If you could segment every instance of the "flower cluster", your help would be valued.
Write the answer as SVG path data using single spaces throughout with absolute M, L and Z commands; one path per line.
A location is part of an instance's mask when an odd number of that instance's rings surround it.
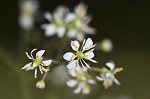
M 115 63 L 112 61 L 107 62 L 106 65 L 107 67 L 100 68 L 91 66 L 92 65 L 87 62 L 97 63 L 99 62 L 94 59 L 95 54 L 94 53 L 95 48 L 100 49 L 105 52 L 110 52 L 113 48 L 111 40 L 107 39 L 103 40 L 101 43 L 97 43 L 98 47 L 94 44 L 92 39 L 90 38 L 85 39 L 85 34 L 93 34 L 96 32 L 94 28 L 89 27 L 89 25 L 88 25 L 92 18 L 91 17 L 87 15 L 87 7 L 82 3 L 81 2 L 78 6 L 77 5 L 72 13 L 67 7 L 63 6 L 58 7 L 54 12 L 53 14 L 48 13 L 48 12 L 44 14 L 44 17 L 50 22 L 47 24 L 43 24 L 42 27 L 45 31 L 45 35 L 48 36 L 52 36 L 56 34 L 59 38 L 63 39 L 60 43 L 59 45 L 65 45 L 61 43 L 66 43 L 67 43 L 66 38 L 67 37 L 72 39 L 73 38 L 77 40 L 72 40 L 70 43 L 73 52 L 67 52 L 62 56 L 56 56 L 54 55 L 55 58 L 53 62 L 53 65 L 58 66 L 62 65 L 67 67 L 67 69 L 71 77 L 66 81 L 67 86 L 71 87 L 75 87 L 74 93 L 77 94 L 81 93 L 84 94 L 89 94 L 91 90 L 91 83 L 92 85 L 96 84 L 96 80 L 104 82 L 103 83 L 103 85 L 105 89 L 106 89 L 111 86 L 115 83 L 118 85 L 120 85 L 119 81 L 116 79 L 115 75 L 119 72 L 123 70 L 123 68 L 115 68 Z M 34 70 L 34 77 L 37 78 L 37 70 L 39 69 L 40 73 L 43 74 L 42 79 L 37 82 L 36 85 L 37 88 L 44 89 L 45 87 L 45 81 L 44 81 L 48 71 L 49 71 L 49 67 L 52 62 L 52 60 L 45 60 L 43 59 L 43 55 L 45 52 L 45 50 L 41 50 L 37 51 L 37 49 L 33 49 L 30 53 L 30 56 L 26 51 L 26 56 L 32 61 L 24 66 L 22 69 L 27 71 L 30 70 Z M 100 72 L 99 76 L 93 77 L 93 73 L 91 72 Z M 68 62 L 66 65 L 63 59 L 64 59 Z M 35 58 L 33 54 L 33 53 L 36 51 Z M 64 52 L 63 48 L 60 51 Z M 63 54 L 58 54 L 58 55 L 62 55 Z M 61 74 L 61 78 L 63 78 L 62 76 Z M 58 52 L 59 53 L 59 49 Z
M 42 27 L 45 31 L 45 35 L 47 36 L 51 36 L 55 34 L 57 34 L 60 38 L 64 36 L 67 36 L 69 38 L 75 38 L 81 41 L 82 40 L 84 39 L 84 35 L 87 34 L 93 34 L 97 31 L 93 28 L 89 27 L 89 25 L 88 25 L 92 18 L 90 16 L 86 15 L 87 13 L 87 7 L 82 3 L 79 4 L 79 5 L 75 7 L 74 12 L 70 12 L 68 8 L 64 6 L 61 6 L 56 9 L 53 14 L 48 13 L 48 12 L 44 14 L 44 17 L 50 22 L 47 24 L 43 24 Z

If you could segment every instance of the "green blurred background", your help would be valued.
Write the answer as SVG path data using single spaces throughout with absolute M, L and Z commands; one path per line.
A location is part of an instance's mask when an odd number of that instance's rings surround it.
M 150 99 L 150 76 L 149 78 L 150 72 L 150 41 L 149 36 L 150 38 L 150 14 L 149 16 L 150 11 L 149 2 L 130 0 L 132 1 L 122 0 L 118 1 L 106 0 L 83 0 L 84 3 L 88 5 L 88 12 L 94 17 L 90 25 L 93 26 L 98 30 L 96 36 L 88 36 L 93 38 L 95 42 L 100 41 L 105 38 L 109 38 L 113 41 L 114 49 L 112 52 L 107 54 L 96 50 L 96 55 L 95 59 L 99 61 L 99 64 L 103 64 L 109 59 L 114 59 L 118 67 L 119 66 L 124 67 L 124 71 L 117 75 L 117 79 L 118 78 L 122 85 L 119 87 L 115 85 L 107 90 L 103 89 L 101 84 L 94 86 L 91 94 L 83 96 L 83 95 L 72 95 L 72 89 L 64 85 L 62 86 L 53 85 L 52 81 L 53 80 L 49 79 L 45 82 L 48 83 L 46 89 L 42 90 L 36 88 L 35 86 L 36 80 L 33 80 L 30 85 L 27 85 L 23 87 L 29 86 L 30 90 L 31 91 L 27 94 L 32 96 L 32 99 Z M 11 55 L 15 58 L 17 53 L 17 46 L 19 39 L 18 35 L 19 31 L 18 18 L 19 10 L 18 6 L 18 2 L 13 0 L 7 1 L 2 0 L 1 3 L 1 16 L 0 20 L 1 24 L 0 35 L 0 44 L 4 44 L 2 45 L 5 46 L 5 52 L 11 51 Z M 17 75 L 9 68 L 8 68 L 7 64 L 0 60 L 0 99 L 21 99 L 21 93 L 20 82 Z M 40 10 L 43 12 L 48 11 L 52 12 L 58 5 L 65 5 L 73 10 L 74 6 L 81 2 L 78 0 L 40 0 Z M 19 72 L 22 66 L 17 66 L 19 65 L 13 66 L 12 67 L 18 68 Z M 21 72 L 25 75 L 29 74 L 26 72 Z M 34 79 L 30 74 L 29 79 Z M 23 52 L 22 57 L 26 57 Z M 18 63 L 19 59 L 14 62 Z M 37 23 L 37 26 L 41 23 Z

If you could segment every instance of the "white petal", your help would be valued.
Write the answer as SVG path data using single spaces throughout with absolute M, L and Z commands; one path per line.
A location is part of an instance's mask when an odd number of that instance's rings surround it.
M 76 77 L 77 75 L 76 70 L 77 66 L 75 69 L 72 69 L 68 71 L 69 73 L 72 77 Z
M 93 28 L 87 26 L 87 27 L 84 28 L 83 31 L 88 34 L 95 34 L 96 30 Z
M 31 62 L 27 64 L 22 68 L 22 70 L 25 69 L 29 68 L 31 66 L 32 62 Z
M 77 41 L 71 41 L 71 46 L 74 51 L 78 51 L 78 50 L 80 46 L 79 42 Z
M 111 73 L 106 73 L 106 78 L 109 78 L 111 75 Z
M 95 80 L 91 79 L 90 80 L 89 78 L 88 83 L 92 84 L 96 84 Z
M 68 23 L 69 23 L 75 19 L 75 14 L 73 13 L 69 13 L 66 17 L 65 22 Z
M 115 77 L 114 82 L 118 85 L 120 85 L 120 83 Z
M 64 36 L 65 30 L 66 30 L 65 27 L 61 27 L 57 29 L 58 38 L 59 36 L 60 38 Z
M 57 30 L 57 29 L 56 25 L 52 24 L 47 24 L 49 25 L 45 24 L 41 26 L 43 27 L 41 28 L 45 29 L 45 35 L 47 36 L 51 36 L 55 34 Z
M 113 70 L 115 67 L 115 65 L 113 61 L 109 61 L 111 62 L 107 62 L 106 65 L 106 66 L 110 68 L 110 70 Z
M 68 61 L 72 61 L 74 59 L 75 55 L 71 52 L 68 52 L 64 54 L 63 57 L 64 59 Z
M 43 53 L 44 55 L 45 50 L 41 50 L 36 53 L 36 58 L 38 58 L 42 57 Z
M 76 38 L 77 34 L 77 31 L 73 29 L 69 30 L 67 34 L 68 38 Z
M 46 66 L 47 66 L 51 64 L 52 60 L 44 60 L 46 61 L 42 61 L 45 67 Z
M 75 94 L 79 94 L 81 91 L 82 87 L 78 86 L 74 91 Z
M 92 52 L 89 52 L 85 53 L 85 58 L 88 59 L 92 59 L 94 57 L 94 53 Z
M 66 82 L 67 86 L 72 87 L 73 87 L 77 84 L 77 80 L 72 80 L 70 79 Z
M 49 21 L 53 20 L 52 19 L 52 15 L 48 12 L 47 11 L 44 15 L 45 18 Z
M 69 64 L 67 66 L 68 69 L 75 69 L 77 65 L 77 60 L 76 60 L 69 62 Z
M 97 76 L 96 75 L 96 79 L 100 81 L 104 81 L 104 78 Z
M 90 92 L 90 86 L 87 84 L 86 83 L 83 87 L 82 93 L 85 94 L 89 94 Z
M 84 48 L 83 46 L 83 50 L 88 50 L 93 44 L 93 42 L 91 38 L 88 38 L 85 43 Z
M 79 41 L 83 41 L 85 37 L 83 33 L 81 32 L 77 34 L 77 40 Z

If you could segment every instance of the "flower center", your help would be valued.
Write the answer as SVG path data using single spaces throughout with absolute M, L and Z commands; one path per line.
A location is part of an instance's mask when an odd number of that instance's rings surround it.
M 41 61 L 36 59 L 34 59 L 33 62 L 33 66 L 39 66 L 41 63 Z
M 77 54 L 77 58 L 81 59 L 84 58 L 84 53 L 80 51 L 78 52 L 77 52 L 76 56 Z

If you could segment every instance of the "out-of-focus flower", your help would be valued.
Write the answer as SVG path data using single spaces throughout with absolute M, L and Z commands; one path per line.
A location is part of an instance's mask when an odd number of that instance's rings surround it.
M 38 0 L 22 0 L 18 3 L 20 4 L 19 7 L 20 5 L 20 10 L 19 23 L 22 28 L 29 31 L 30 30 L 33 28 L 34 24 L 34 15 L 36 12 L 38 8 L 38 4 L 39 5 L 37 1 Z
M 72 87 L 78 86 L 77 87 L 74 91 L 75 94 L 80 94 L 78 93 L 82 92 L 82 94 L 89 94 L 90 92 L 90 84 L 95 84 L 95 82 L 92 78 L 91 80 L 91 77 L 85 70 L 78 66 L 79 67 L 74 68 L 76 69 L 69 70 L 69 74 L 75 79 L 70 79 L 66 82 L 67 86 Z
M 95 34 L 96 30 L 88 25 L 92 18 L 91 16 L 86 15 L 87 13 L 87 7 L 82 3 L 79 4 L 79 5 L 75 7 L 74 12 L 75 13 L 68 13 L 68 15 L 66 17 L 66 21 L 68 24 L 68 31 L 67 36 L 70 38 L 76 38 L 80 41 L 81 41 L 83 40 L 85 35 L 88 34 Z
M 41 80 L 37 82 L 36 85 L 37 88 L 44 89 L 45 88 L 45 84 L 44 80 Z
M 68 8 L 64 7 L 65 6 L 61 6 L 57 8 L 53 14 L 52 16 L 49 12 L 48 14 L 48 12 L 44 14 L 44 16 L 50 23 L 42 25 L 42 28 L 45 29 L 45 35 L 48 36 L 54 36 L 52 35 L 57 34 L 59 38 L 60 37 L 63 37 L 65 32 L 66 32 L 66 26 L 65 19 L 66 15 L 68 12 Z
M 101 81 L 105 81 L 103 83 L 104 88 L 106 89 L 111 86 L 112 86 L 113 82 L 117 84 L 118 85 L 120 85 L 120 82 L 116 79 L 115 74 L 123 70 L 123 68 L 115 68 L 115 65 L 113 61 L 109 61 L 111 62 L 107 62 L 106 65 L 109 69 L 105 68 L 102 68 L 100 75 L 101 76 L 97 76 L 96 78 Z
M 45 31 L 45 35 L 48 36 L 54 36 L 52 35 L 57 34 L 60 38 L 64 36 L 65 35 L 70 38 L 76 38 L 81 41 L 84 39 L 84 35 L 87 34 L 93 34 L 97 31 L 95 29 L 88 26 L 88 25 L 92 18 L 91 17 L 86 15 L 87 13 L 87 7 L 82 3 L 79 4 L 79 5 L 75 7 L 75 9 L 73 13 L 68 10 L 69 9 L 63 6 L 58 7 L 56 10 L 56 12 L 55 10 L 52 16 L 50 13 L 45 13 L 44 17 L 51 23 L 42 25 L 42 27 Z
M 75 53 L 69 52 L 65 53 L 63 56 L 64 59 L 70 62 L 69 63 L 67 66 L 68 69 L 73 69 L 78 66 L 82 66 L 86 71 L 85 66 L 89 68 L 91 67 L 84 61 L 87 60 L 88 60 L 92 62 L 96 63 L 98 62 L 92 59 L 94 57 L 94 53 L 93 53 L 95 45 L 93 45 L 93 42 L 91 38 L 87 38 L 89 39 L 83 41 L 82 46 L 80 46 L 79 42 L 75 40 L 76 41 L 71 41 L 71 45 L 72 49 L 76 52 Z
M 29 55 L 26 51 L 25 55 L 26 54 L 28 58 L 32 60 L 33 61 L 25 65 L 22 69 L 22 70 L 25 69 L 26 71 L 35 69 L 34 77 L 37 78 L 37 69 L 38 67 L 42 75 L 44 71 L 45 72 L 46 72 L 50 69 L 46 68 L 44 68 L 50 65 L 52 61 L 53 60 L 43 60 L 42 54 L 43 55 L 45 51 L 46 50 L 41 50 L 36 53 L 36 57 L 34 58 L 32 54 L 36 49 L 33 49 L 30 54 L 32 55 Z
M 96 45 L 99 47 L 97 48 L 107 53 L 112 51 L 113 49 L 113 45 L 111 40 L 106 38 L 107 39 L 101 40 L 103 41 L 98 44 L 100 45 Z

